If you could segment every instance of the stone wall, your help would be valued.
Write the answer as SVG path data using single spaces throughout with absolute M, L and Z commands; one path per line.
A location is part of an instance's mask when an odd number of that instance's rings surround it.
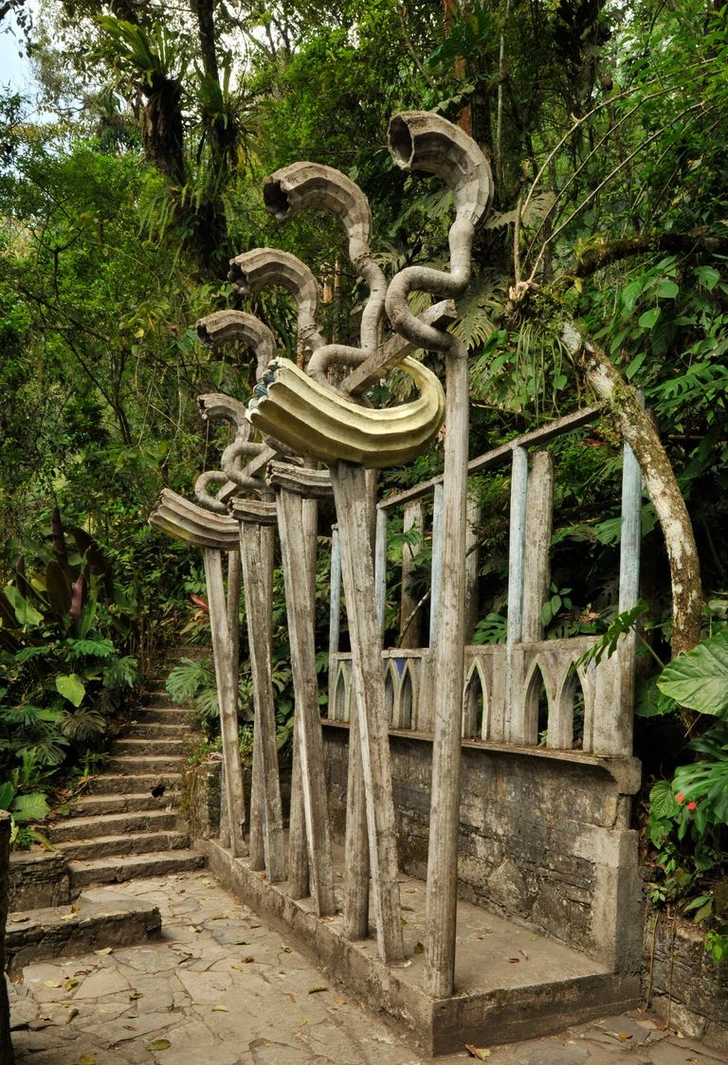
M 492 907 L 507 916 L 533 924 L 536 928 L 620 972 L 639 972 L 641 960 L 641 921 L 636 832 L 630 829 L 631 796 L 639 785 L 639 764 L 632 759 L 580 759 L 575 755 L 549 756 L 544 752 L 491 749 L 482 744 L 465 744 L 463 749 L 461 821 L 458 870 L 460 894 L 471 901 Z M 431 743 L 427 739 L 401 734 L 390 736 L 400 863 L 409 874 L 425 876 L 430 797 Z M 330 796 L 335 831 L 344 821 L 349 731 L 340 726 L 325 727 Z
M 686 1035 L 700 1040 L 728 1053 L 728 962 L 716 964 L 704 947 L 704 931 L 693 923 L 669 917 L 662 912 L 650 914 L 645 924 L 644 952 L 645 960 L 645 999 L 666 1022 Z
M 5 1065 L 13 1065 L 14 1059 L 10 1036 L 10 1023 L 8 994 L 5 973 L 5 932 L 7 917 L 9 911 L 8 898 L 8 876 L 11 818 L 7 811 L 0 811 L 0 1061 Z
M 63 905 L 70 903 L 70 879 L 66 860 L 60 852 L 37 851 L 15 851 L 10 855 L 9 878 L 9 912 Z

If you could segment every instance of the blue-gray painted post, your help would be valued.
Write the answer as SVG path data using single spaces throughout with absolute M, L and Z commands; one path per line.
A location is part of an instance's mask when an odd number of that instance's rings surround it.
M 335 657 L 339 649 L 341 602 L 341 560 L 338 525 L 333 525 L 332 530 L 332 537 L 330 571 L 330 607 L 329 630 L 329 662 L 328 673 L 329 695 L 329 714 L 335 709 L 334 691 L 338 675 Z
M 444 485 L 441 480 L 434 487 L 432 530 L 431 594 L 429 639 L 430 647 L 434 647 L 437 641 L 441 596 L 441 580 L 444 507 Z
M 386 602 L 387 533 L 388 529 L 388 511 L 383 507 L 377 509 L 376 518 L 374 563 L 375 571 L 375 592 L 377 615 L 382 639 L 384 634 Z
M 507 619 L 507 643 L 509 650 L 521 639 L 522 629 L 525 568 L 528 467 L 528 453 L 524 447 L 518 446 L 513 449 L 510 506 L 509 563 Z
M 639 601 L 642 496 L 643 484 L 640 466 L 630 446 L 625 442 L 623 454 L 621 536 L 619 590 L 619 613 L 633 609 Z M 624 749 L 631 749 L 632 737 L 632 721 L 634 706 L 634 676 L 637 633 L 633 630 L 620 641 L 618 658 L 620 674 L 618 719 L 615 723 L 617 744 Z

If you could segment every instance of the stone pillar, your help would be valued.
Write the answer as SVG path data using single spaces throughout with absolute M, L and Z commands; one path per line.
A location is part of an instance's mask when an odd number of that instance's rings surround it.
M 8 877 L 11 819 L 10 815 L 5 811 L 0 811 L 0 1061 L 5 1065 L 14 1065 L 14 1056 L 10 1036 L 10 1023 L 9 1006 L 5 970 L 5 931 L 8 912 Z

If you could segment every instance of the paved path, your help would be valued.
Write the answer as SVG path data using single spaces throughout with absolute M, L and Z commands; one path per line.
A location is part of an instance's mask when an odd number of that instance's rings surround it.
M 22 983 L 11 989 L 16 1065 L 334 1065 L 423 1065 L 434 1060 L 421 1057 L 404 1043 L 396 1030 L 330 981 L 280 935 L 265 928 L 255 914 L 217 884 L 207 873 L 201 872 L 138 881 L 124 886 L 126 891 L 158 905 L 163 918 L 163 940 L 139 947 L 105 950 L 101 943 L 95 953 L 25 967 Z M 728 1057 L 678 1036 L 648 1016 L 635 1012 L 573 1028 L 557 1036 L 501 1047 L 478 1048 L 476 1057 L 467 1051 L 435 1059 L 441 1065 L 485 1060 L 491 1065 L 728 1065 Z

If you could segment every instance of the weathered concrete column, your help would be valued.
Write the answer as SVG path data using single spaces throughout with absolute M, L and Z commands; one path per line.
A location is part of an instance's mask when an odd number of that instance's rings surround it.
M 255 710 L 254 782 L 256 779 L 256 765 L 260 766 L 261 775 L 257 779 L 263 787 L 263 815 L 265 861 L 267 878 L 272 882 L 282 881 L 286 877 L 283 843 L 283 822 L 278 761 L 275 708 L 272 679 L 272 593 L 273 543 L 277 510 L 272 502 L 236 499 L 230 506 L 234 517 L 240 524 L 240 541 L 246 608 L 246 614 Z
M 204 548 L 204 560 L 210 615 L 211 631 L 225 766 L 225 788 L 231 849 L 234 856 L 245 855 L 248 851 L 243 839 L 243 828 L 245 817 L 245 808 L 239 752 L 237 706 L 238 661 L 233 651 L 237 645 L 237 632 L 234 636 L 229 627 L 230 610 L 227 603 L 223 578 L 221 552 L 213 548 Z M 239 556 L 234 552 L 234 565 L 239 565 Z
M 275 490 L 286 596 L 295 702 L 295 740 L 299 767 L 291 802 L 303 807 L 307 842 L 311 892 L 318 915 L 329 915 L 335 912 L 333 863 L 325 782 L 324 754 L 318 697 L 315 655 L 315 568 L 316 522 L 312 520 L 311 501 L 332 494 L 328 473 L 281 463 L 271 463 L 267 480 Z
M 368 832 L 378 949 L 383 962 L 401 961 L 403 949 L 396 846 L 396 831 L 379 629 L 374 592 L 374 571 L 367 515 L 368 507 L 365 489 L 365 472 L 361 466 L 339 462 L 332 465 L 331 476 L 339 521 L 343 581 L 352 647 L 352 666 L 354 697 L 352 711 L 358 718 L 363 776 L 365 782 Z
M 465 644 L 471 643 L 478 617 L 479 545 L 477 530 L 481 515 L 481 509 L 479 501 L 473 496 L 469 494 L 467 504 L 466 548 L 465 603 Z
M 541 617 L 542 608 L 549 595 L 550 585 L 550 549 L 553 521 L 553 465 L 550 453 L 542 450 L 532 453 L 527 482 L 527 488 L 523 594 L 521 639 L 525 643 L 537 642 L 543 638 L 544 632 Z
M 10 1021 L 9 1006 L 5 973 L 5 932 L 8 910 L 8 874 L 11 824 L 11 816 L 5 811 L 0 811 L 0 1061 L 5 1065 L 14 1065 L 15 1060 L 10 1035 Z
M 506 727 L 509 740 L 516 744 L 528 743 L 525 700 L 520 675 L 515 675 L 519 659 L 516 653 L 516 646 L 522 639 L 525 568 L 528 465 L 528 453 L 524 447 L 518 446 L 513 449 L 511 483 L 507 617 Z

